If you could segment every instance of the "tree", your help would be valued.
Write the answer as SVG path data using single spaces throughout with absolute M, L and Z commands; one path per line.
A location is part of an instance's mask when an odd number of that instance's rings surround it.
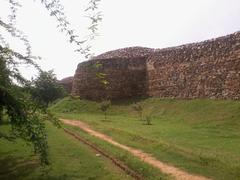
M 18 69 L 13 67 L 18 63 L 14 63 L 14 58 L 18 54 L 6 48 L 2 48 L 0 45 L 0 64 L 1 68 L 0 73 L 0 99 L 1 121 L 3 118 L 3 109 L 6 113 L 4 114 L 7 119 L 11 126 L 11 134 L 4 134 L 0 132 L 0 139 L 3 138 L 10 140 L 13 140 L 17 138 L 21 138 L 27 142 L 33 144 L 34 152 L 40 155 L 40 159 L 43 164 L 48 164 L 47 153 L 47 139 L 44 121 L 47 117 L 50 118 L 51 114 L 45 113 L 47 112 L 40 108 L 36 109 L 37 104 L 32 98 L 28 92 L 23 90 L 23 88 L 17 85 L 13 81 L 13 79 L 17 81 L 22 85 L 26 83 L 26 80 L 19 73 Z M 52 119 L 50 120 L 54 121 L 57 119 Z M 25 59 L 29 63 L 31 62 Z M 23 58 L 22 56 L 18 56 Z
M 41 164 L 48 164 L 47 151 L 48 148 L 46 130 L 44 121 L 48 120 L 59 126 L 58 121 L 46 109 L 46 107 L 42 106 L 37 98 L 33 98 L 28 87 L 30 83 L 23 77 L 19 71 L 19 65 L 22 64 L 31 65 L 41 72 L 41 70 L 35 61 L 39 58 L 32 55 L 31 50 L 31 46 L 26 36 L 23 32 L 16 28 L 16 18 L 18 9 L 21 8 L 21 0 L 8 0 L 11 12 L 8 16 L 10 21 L 6 22 L 0 16 L 0 26 L 13 37 L 21 40 L 25 46 L 25 53 L 21 54 L 15 51 L 10 47 L 9 42 L 6 36 L 0 32 L 0 118 L 1 122 L 5 118 L 9 123 L 11 127 L 11 133 L 9 134 L 0 133 L 0 141 L 3 137 L 8 140 L 13 140 L 16 138 L 20 138 L 33 145 L 34 152 L 40 155 Z M 76 35 L 65 15 L 63 6 L 61 5 L 59 0 L 40 0 L 41 4 L 48 10 L 50 16 L 54 17 L 58 23 L 58 28 L 69 37 L 69 41 L 77 46 L 76 51 L 84 55 L 88 58 L 91 54 L 91 48 L 87 42 L 91 41 L 94 37 L 96 33 L 98 23 L 101 19 L 101 13 L 97 11 L 99 0 L 90 0 L 89 5 L 86 11 L 89 15 L 88 16 L 91 20 L 91 26 L 89 27 L 90 33 L 84 40 L 80 39 L 78 35 Z
M 41 71 L 39 75 L 33 82 L 32 92 L 33 98 L 39 102 L 40 103 L 47 107 L 49 104 L 50 103 L 59 98 L 65 97 L 66 93 L 63 87 L 59 84 L 55 75 L 52 70 L 50 71 Z
M 86 15 L 85 17 L 89 18 L 90 24 L 88 28 L 89 34 L 85 36 L 85 39 L 80 39 L 78 34 L 76 34 L 74 29 L 71 27 L 71 23 L 69 22 L 67 17 L 64 11 L 64 6 L 60 2 L 60 0 L 39 0 L 49 13 L 49 16 L 54 17 L 58 24 L 57 26 L 60 31 L 68 37 L 70 43 L 76 45 L 75 51 L 81 53 L 87 58 L 88 58 L 92 55 L 91 50 L 91 41 L 94 40 L 97 33 L 99 23 L 102 19 L 102 13 L 98 10 L 99 4 L 101 0 L 90 0 L 86 9 L 85 8 Z M 14 37 L 18 38 L 23 41 L 26 48 L 26 53 L 29 57 L 31 54 L 31 47 L 27 37 L 23 32 L 16 28 L 16 22 L 17 14 L 18 10 L 22 7 L 21 0 L 8 0 L 11 12 L 8 16 L 9 22 L 5 22 L 0 16 L 0 26 L 4 29 Z M 9 44 L 7 40 L 4 35 L 0 33 L 0 43 L 4 45 L 5 47 L 9 47 Z
M 1 69 L 0 74 L 0 95 L 1 99 L 0 100 L 0 104 L 4 104 L 3 103 L 3 91 L 4 87 L 8 87 L 10 85 L 9 82 L 10 82 L 9 78 L 9 74 L 8 70 L 6 66 L 6 62 L 3 56 L 0 54 L 0 71 Z M 2 124 L 3 120 L 3 107 L 0 105 L 0 124 Z M 0 48 L 0 53 L 1 53 L 2 50 Z
M 147 111 L 141 103 L 134 103 L 132 107 L 134 111 L 136 111 L 138 115 L 140 120 L 144 122 L 145 122 L 146 125 L 152 125 L 152 111 L 150 110 Z
M 111 102 L 109 101 L 102 101 L 100 104 L 100 109 L 104 114 L 104 118 L 106 122 L 107 119 L 107 112 L 108 110 L 111 106 Z

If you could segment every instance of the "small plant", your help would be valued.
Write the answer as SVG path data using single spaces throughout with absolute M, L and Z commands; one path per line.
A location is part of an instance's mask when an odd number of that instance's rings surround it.
M 134 111 L 136 111 L 138 113 L 140 121 L 141 120 L 143 120 L 143 106 L 139 103 L 135 103 L 133 106 Z
M 111 101 L 105 101 L 101 102 L 100 106 L 100 110 L 104 113 L 104 118 L 106 122 L 107 119 L 107 112 L 110 107 L 111 107 Z
M 146 115 L 144 119 L 146 123 L 146 125 L 152 125 L 152 117 L 150 115 Z

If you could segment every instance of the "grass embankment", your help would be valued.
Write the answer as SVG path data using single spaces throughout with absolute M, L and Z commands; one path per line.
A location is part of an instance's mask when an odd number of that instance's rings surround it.
M 35 180 L 77 180 L 82 179 L 80 180 L 100 179 L 104 180 L 111 179 L 132 179 L 116 167 L 112 165 L 112 162 L 102 157 L 96 157 L 96 152 L 81 143 L 72 137 L 65 134 L 62 129 L 58 129 L 50 124 L 47 124 L 48 135 L 49 139 L 49 159 L 51 164 L 44 172 L 42 167 L 40 166 L 38 158 L 34 156 L 30 146 L 27 146 L 23 141 L 19 140 L 14 142 L 10 142 L 2 139 L 0 139 L 0 180 L 26 180 L 30 179 Z M 8 125 L 0 126 L 0 132 L 6 131 L 6 133 L 9 129 Z
M 68 97 L 58 102 L 51 107 L 51 110 L 57 113 L 60 117 L 65 118 L 80 119 L 86 122 L 94 128 L 112 137 L 119 142 L 133 147 L 141 149 L 146 152 L 153 154 L 158 159 L 190 172 L 207 176 L 216 179 L 240 179 L 240 102 L 227 100 L 209 100 L 205 99 L 199 100 L 181 100 L 159 99 L 153 98 L 138 101 L 144 106 L 144 114 L 150 114 L 152 118 L 152 125 L 145 125 L 139 119 L 137 113 L 132 109 L 133 100 L 113 102 L 108 114 L 108 120 L 104 122 L 104 117 L 99 108 L 99 104 L 95 102 L 76 99 Z

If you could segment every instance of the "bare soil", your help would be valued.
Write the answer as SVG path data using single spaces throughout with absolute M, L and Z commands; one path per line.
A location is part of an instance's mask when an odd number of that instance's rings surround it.
M 92 135 L 101 139 L 116 146 L 129 152 L 133 155 L 146 163 L 147 163 L 158 169 L 162 172 L 167 174 L 173 177 L 178 180 L 209 180 L 211 179 L 202 176 L 190 174 L 180 169 L 162 162 L 155 158 L 153 156 L 138 149 L 133 148 L 119 143 L 114 140 L 110 137 L 102 133 L 96 131 L 90 128 L 87 124 L 82 122 L 78 120 L 74 120 L 62 119 L 62 122 L 69 125 L 75 126 L 80 128 L 91 135 Z

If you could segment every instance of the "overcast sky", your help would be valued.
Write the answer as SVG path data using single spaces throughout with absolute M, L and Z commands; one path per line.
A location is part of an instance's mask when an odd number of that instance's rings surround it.
M 187 43 L 200 41 L 232 33 L 240 30 L 240 0 L 102 0 L 100 8 L 104 16 L 99 28 L 99 35 L 93 44 L 93 52 L 97 54 L 114 49 L 132 46 L 142 46 L 156 48 L 160 48 L 179 45 Z M 53 69 L 59 79 L 74 75 L 78 63 L 86 60 L 78 54 L 74 52 L 74 48 L 66 41 L 66 37 L 55 28 L 57 24 L 53 18 L 48 16 L 47 11 L 37 2 L 29 0 L 24 1 L 23 7 L 19 12 L 18 25 L 28 36 L 32 45 L 33 53 L 43 58 L 39 63 L 44 70 Z M 86 29 L 88 25 L 83 11 L 87 4 L 88 0 L 62 0 L 67 15 L 74 28 L 76 28 L 82 36 L 86 35 Z M 0 18 L 8 13 L 8 9 L 6 0 L 0 0 Z M 29 77 L 34 74 L 28 67 L 22 70 Z M 0 28 L 0 32 L 4 31 Z

